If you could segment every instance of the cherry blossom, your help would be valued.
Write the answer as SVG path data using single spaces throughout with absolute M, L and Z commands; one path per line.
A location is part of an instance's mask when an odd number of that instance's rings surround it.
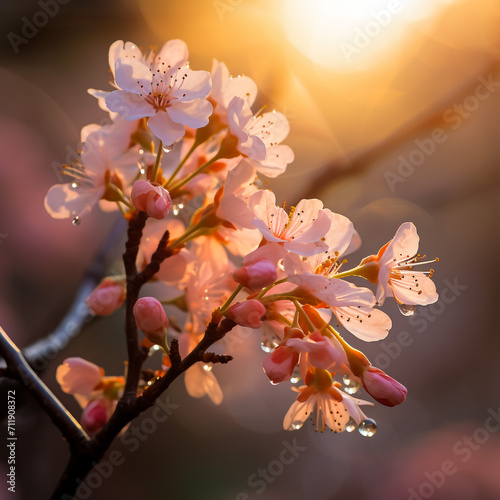
M 253 80 L 247 76 L 240 76 L 234 77 L 230 76 L 229 70 L 225 64 L 214 59 L 211 72 L 212 82 L 212 89 L 210 95 L 210 100 L 214 102 L 214 114 L 217 114 L 222 122 L 227 124 L 227 109 L 229 104 L 234 97 L 238 97 L 245 100 L 249 106 L 253 105 L 258 91 L 257 86 Z
M 367 274 L 368 279 L 374 273 L 376 277 L 371 279 L 378 284 L 376 295 L 377 301 L 381 306 L 387 297 L 393 296 L 398 303 L 411 306 L 432 304 L 438 300 L 436 288 L 430 277 L 432 273 L 414 271 L 414 266 L 434 262 L 438 260 L 423 262 L 418 254 L 419 237 L 414 224 L 407 222 L 400 226 L 393 239 L 381 248 L 377 255 L 366 258 L 361 262 L 361 266 Z
M 306 385 L 292 389 L 299 393 L 297 400 L 292 405 L 285 416 L 283 426 L 285 430 L 298 430 L 308 418 L 316 411 L 315 428 L 323 433 L 327 425 L 334 432 L 342 432 L 346 429 L 346 425 L 351 418 L 358 424 L 367 418 L 358 406 L 374 404 L 363 400 L 354 398 L 340 390 L 341 384 L 333 381 L 332 376 L 328 371 L 317 368 L 309 371 L 306 377 Z
M 192 71 L 187 64 L 188 48 L 182 40 L 171 40 L 165 44 L 157 54 L 151 52 L 145 57 L 133 42 L 114 42 L 110 48 L 109 57 L 110 66 L 118 89 L 109 93 L 105 99 L 106 106 L 113 112 L 117 112 L 127 120 L 135 120 L 139 118 L 147 117 L 149 127 L 158 138 L 168 145 L 180 140 L 185 135 L 185 125 L 195 129 L 206 126 L 213 107 L 206 99 L 211 87 L 210 73 L 203 71 Z
M 85 299 L 90 311 L 95 315 L 100 316 L 106 316 L 111 314 L 117 310 L 122 304 L 125 298 L 125 287 L 123 282 L 110 278 L 105 278 L 91 294 Z
M 255 217 L 253 224 L 262 234 L 268 242 L 282 242 L 285 249 L 303 256 L 310 256 L 329 249 L 327 245 L 323 240 L 331 225 L 331 221 L 324 211 L 322 202 L 316 199 L 302 200 L 287 214 L 284 209 L 276 206 L 275 194 L 268 190 L 262 190 L 255 193 L 249 200 L 249 204 L 254 213 Z
M 294 154 L 290 147 L 280 144 L 287 136 L 289 132 L 289 122 L 283 114 L 276 111 L 268 112 L 254 116 L 247 101 L 239 97 L 234 97 L 228 105 L 227 114 L 230 131 L 238 140 L 237 148 L 240 153 L 248 158 L 259 172 L 268 177 L 276 177 L 284 172 L 288 164 L 294 160 Z
M 72 182 L 53 186 L 48 192 L 45 198 L 45 208 L 52 217 L 60 219 L 73 217 L 76 224 L 85 215 L 101 200 L 113 203 L 116 209 L 116 202 L 124 201 L 123 194 L 127 187 L 139 171 L 138 162 L 144 157 L 139 146 L 130 147 L 132 135 L 137 128 L 137 122 L 127 122 L 123 120 L 118 120 L 112 124 L 100 127 L 96 125 L 90 125 L 82 129 L 81 137 L 83 144 L 80 161 L 64 166 L 62 174 Z

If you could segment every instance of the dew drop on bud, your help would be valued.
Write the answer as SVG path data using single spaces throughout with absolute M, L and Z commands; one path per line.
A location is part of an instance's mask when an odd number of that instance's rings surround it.
M 276 342 L 276 338 L 264 338 L 261 343 L 261 348 L 264 352 L 269 353 L 275 350 L 276 348 L 279 344 L 279 342 Z
M 291 430 L 296 430 L 300 429 L 303 425 L 303 422 L 301 421 L 295 421 L 291 424 L 290 429 Z
M 81 220 L 80 220 L 79 216 L 75 216 L 73 220 L 72 219 L 72 224 L 76 226 L 80 224 Z
M 417 306 L 413 305 L 399 304 L 398 306 L 401 313 L 405 316 L 411 316 L 415 313 L 416 307 Z
M 360 383 L 358 381 L 351 379 L 348 375 L 344 375 L 343 377 L 344 389 L 343 389 L 346 393 L 351 395 L 356 393 L 360 387 Z
M 162 147 L 163 151 L 166 153 L 168 153 L 172 151 L 174 146 L 173 147 L 173 143 L 172 145 L 167 145 L 163 144 Z
M 300 374 L 300 370 L 299 366 L 296 366 L 293 371 L 291 376 L 290 381 L 292 384 L 297 384 L 300 380 L 301 378 Z
M 346 423 L 345 430 L 350 433 L 354 431 L 356 429 L 357 425 L 355 421 L 352 418 Z
M 360 424 L 358 430 L 361 435 L 367 437 L 371 437 L 375 434 L 377 429 L 377 425 L 375 421 L 372 419 L 364 419 Z

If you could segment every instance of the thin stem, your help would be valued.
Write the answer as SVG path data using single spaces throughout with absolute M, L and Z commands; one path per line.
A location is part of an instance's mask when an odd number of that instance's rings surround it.
M 212 159 L 208 161 L 179 183 L 173 185 L 172 188 L 177 190 L 182 187 L 190 181 L 209 166 L 219 159 L 220 157 L 218 152 Z
M 166 189 L 173 180 L 183 166 L 194 151 L 200 144 L 195 139 L 195 141 L 192 146 L 188 152 L 181 161 L 172 174 L 169 178 L 163 185 L 164 189 L 165 187 Z
M 289 279 L 288 278 L 284 278 L 282 279 L 277 281 L 268 286 L 261 291 L 256 298 L 256 299 L 260 299 L 269 291 L 275 286 L 285 282 Z
M 299 302 L 295 299 L 294 298 L 293 302 L 296 308 L 302 315 L 306 322 L 310 331 L 310 332 L 314 332 L 316 329 L 314 325 L 307 314 L 304 310 Z
M 162 149 L 163 144 L 161 140 L 160 141 L 155 163 L 151 177 L 151 182 L 156 182 L 157 173 L 159 168 L 160 162 L 163 152 L 163 147 Z
M 219 313 L 223 314 L 225 310 L 229 307 L 231 303 L 242 289 L 243 289 L 243 285 L 241 284 L 240 283 L 231 295 L 221 307 Z
M 23 356 L 20 350 L 13 342 L 0 326 L 0 352 L 6 361 L 9 367 L 17 372 L 20 380 L 37 400 L 44 410 L 49 416 L 56 426 L 61 432 L 72 448 L 77 448 L 83 444 L 89 442 L 90 438 L 79 424 L 51 391 L 40 379 L 31 368 Z

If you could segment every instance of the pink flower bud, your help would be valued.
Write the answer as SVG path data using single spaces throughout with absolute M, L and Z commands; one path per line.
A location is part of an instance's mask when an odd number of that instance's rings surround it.
M 139 328 L 145 332 L 149 332 L 153 334 L 158 334 L 163 331 L 163 327 L 168 327 L 168 319 L 161 303 L 156 299 L 152 297 L 145 297 L 137 300 L 133 309 L 133 313 Z
M 395 406 L 402 403 L 405 399 L 407 394 L 407 389 L 401 384 L 376 367 L 370 366 L 362 373 L 362 382 L 365 389 L 372 397 L 380 403 L 387 406 Z
M 267 355 L 262 364 L 263 367 L 266 374 L 273 383 L 279 383 L 290 379 L 293 371 L 299 360 L 299 353 L 294 348 L 286 346 L 279 346 L 271 353 Z
M 112 402 L 107 399 L 103 398 L 101 399 L 93 400 L 87 405 L 82 414 L 81 421 L 83 429 L 90 434 L 95 434 L 107 423 L 113 412 L 114 406 Z
M 104 371 L 96 365 L 79 357 L 72 357 L 64 360 L 63 364 L 58 366 L 56 373 L 56 379 L 63 391 L 70 394 L 89 395 L 101 381 L 104 374 Z
M 105 278 L 87 298 L 86 302 L 90 310 L 94 315 L 103 316 L 110 315 L 120 307 L 125 297 L 125 289 L 122 283 L 116 281 L 111 278 Z
M 276 268 L 270 260 L 264 259 L 247 266 L 244 266 L 236 270 L 233 274 L 233 279 L 237 282 L 253 290 L 260 289 L 273 283 L 277 278 L 277 273 Z
M 145 212 L 151 217 L 157 219 L 163 219 L 167 216 L 172 205 L 172 201 L 169 192 L 163 188 L 159 183 L 151 183 L 144 180 L 137 180 L 132 187 L 131 197 L 132 203 L 137 209 Z
M 254 299 L 236 303 L 228 308 L 228 317 L 234 320 L 238 325 L 258 329 L 261 325 L 261 318 L 265 315 L 266 311 L 265 307 L 259 300 Z

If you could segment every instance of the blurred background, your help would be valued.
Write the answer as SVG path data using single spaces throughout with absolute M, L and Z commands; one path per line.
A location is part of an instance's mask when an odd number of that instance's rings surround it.
M 385 309 L 393 318 L 393 328 L 387 340 L 367 345 L 352 341 L 377 365 L 408 387 L 408 400 L 398 408 L 376 407 L 368 413 L 378 422 L 378 433 L 370 439 L 357 434 L 316 434 L 309 424 L 293 434 L 282 430 L 282 418 L 295 397 L 287 385 L 271 387 L 260 366 L 263 356 L 257 339 L 249 338 L 237 346 L 236 359 L 227 366 L 213 368 L 225 393 L 221 406 L 188 397 L 181 380 L 173 386 L 168 400 L 177 407 L 166 423 L 147 436 L 135 452 L 123 442 L 115 445 L 126 460 L 91 494 L 94 499 L 124 498 L 246 500 L 250 499 L 379 500 L 393 499 L 490 500 L 500 499 L 500 362 L 497 292 L 500 200 L 500 6 L 497 0 L 186 0 L 58 1 L 1 1 L 0 142 L 0 324 L 20 346 L 26 346 L 55 328 L 72 300 L 82 276 L 113 223 L 113 216 L 95 211 L 79 226 L 49 218 L 42 205 L 48 188 L 57 181 L 55 165 L 71 159 L 82 126 L 106 118 L 86 89 L 109 89 L 108 46 L 117 39 L 129 40 L 145 48 L 179 37 L 189 45 L 191 68 L 210 70 L 213 58 L 224 61 L 233 75 L 246 74 L 257 82 L 259 94 L 255 109 L 265 104 L 286 114 L 292 127 L 287 141 L 297 158 L 281 178 L 268 182 L 280 201 L 294 203 L 303 197 L 320 197 L 327 207 L 352 219 L 364 245 L 349 260 L 353 265 L 388 241 L 402 222 L 414 221 L 421 236 L 421 252 L 441 258 L 435 277 L 441 301 L 406 319 L 390 301 Z M 68 448 L 37 404 L 17 387 L 17 498 L 47 499 L 68 460 Z M 123 313 L 93 323 L 52 362 L 42 377 L 76 416 L 81 412 L 74 400 L 59 390 L 54 378 L 56 366 L 69 356 L 82 356 L 105 368 L 108 374 L 121 373 L 125 351 L 121 336 Z M 280 463 L 284 449 L 296 449 L 292 463 Z M 0 499 L 11 497 L 6 485 L 0 485 Z M 0 471 L 6 473 L 6 452 L 1 452 Z

